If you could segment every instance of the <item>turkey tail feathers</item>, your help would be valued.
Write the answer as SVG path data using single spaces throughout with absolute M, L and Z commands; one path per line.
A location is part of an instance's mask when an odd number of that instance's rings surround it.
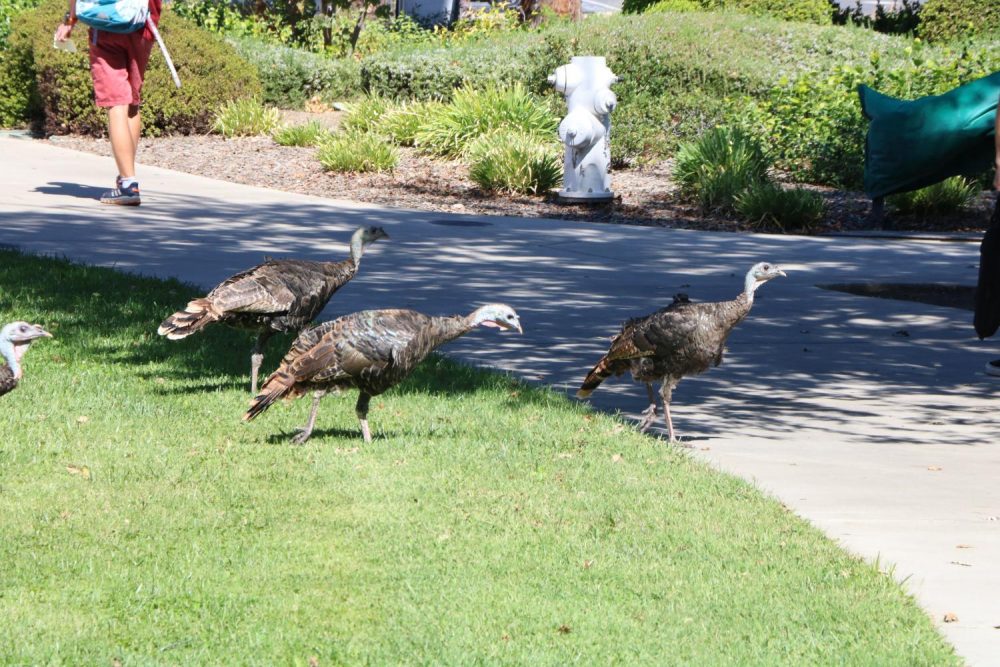
M 579 398 L 586 398 L 598 387 L 602 384 L 602 382 L 613 374 L 610 365 L 606 359 L 602 359 L 588 374 L 580 388 L 575 395 Z
M 250 407 L 243 417 L 243 421 L 250 421 L 265 411 L 274 403 L 286 395 L 293 389 L 295 382 L 294 378 L 282 372 L 275 372 L 266 380 L 259 393 L 253 400 Z
M 190 301 L 185 309 L 177 312 L 164 320 L 158 328 L 157 333 L 165 336 L 172 341 L 182 339 L 200 330 L 210 323 L 220 319 L 220 315 L 214 308 L 212 303 L 206 299 L 201 298 Z

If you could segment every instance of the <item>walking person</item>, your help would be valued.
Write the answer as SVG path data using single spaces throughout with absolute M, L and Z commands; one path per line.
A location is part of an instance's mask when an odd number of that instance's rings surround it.
M 135 170 L 136 153 L 141 133 L 141 91 L 145 72 L 154 40 L 154 32 L 149 23 L 157 24 L 162 10 L 162 0 L 148 0 L 149 17 L 143 29 L 127 33 L 112 32 L 89 28 L 89 61 L 97 107 L 107 108 L 109 137 L 118 172 L 115 188 L 102 194 L 100 202 L 106 204 L 137 206 L 141 203 L 139 186 Z M 77 21 L 75 0 L 70 0 L 63 22 L 56 31 L 55 40 L 61 42 L 69 38 Z
M 986 231 L 980 250 L 980 268 L 976 296 L 974 325 L 977 333 L 981 339 L 995 334 L 1000 324 L 1000 100 L 998 106 L 994 127 L 995 165 L 996 170 L 993 183 L 994 188 L 997 192 L 995 206 L 990 228 Z M 1000 377 L 1000 358 L 987 362 L 986 373 L 992 376 Z

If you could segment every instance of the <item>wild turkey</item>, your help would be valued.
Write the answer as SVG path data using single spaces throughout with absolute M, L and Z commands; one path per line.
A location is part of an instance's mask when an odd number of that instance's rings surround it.
M 33 341 L 42 337 L 53 337 L 39 325 L 18 321 L 4 326 L 0 333 L 0 354 L 6 361 L 6 366 L 0 366 L 0 396 L 10 392 L 17 386 L 23 374 L 21 360 Z
M 328 390 L 355 387 L 359 389 L 356 412 L 365 442 L 372 442 L 367 419 L 370 399 L 401 382 L 435 348 L 467 333 L 478 325 L 522 331 L 518 316 L 511 307 L 500 304 L 491 304 L 479 308 L 467 316 L 433 317 L 409 310 L 371 310 L 354 313 L 303 331 L 295 341 L 279 367 L 265 382 L 243 419 L 249 422 L 280 398 L 296 398 L 309 391 L 315 391 L 309 420 L 293 440 L 297 445 L 305 442 L 313 430 L 320 400 Z
M 671 305 L 647 316 L 626 321 L 620 333 L 612 340 L 609 350 L 587 376 L 577 394 L 578 398 L 586 398 L 607 378 L 631 371 L 634 379 L 646 384 L 650 405 L 643 413 L 644 419 L 640 426 L 641 430 L 646 431 L 655 420 L 657 409 L 652 383 L 662 381 L 661 392 L 670 440 L 675 441 L 669 405 L 673 389 L 684 376 L 699 374 L 721 363 L 726 340 L 731 332 L 748 314 L 752 306 L 756 289 L 769 280 L 786 274 L 774 264 L 757 263 L 746 274 L 744 291 L 733 301 L 702 303 L 691 303 L 685 295 L 677 295 Z
M 361 227 L 353 234 L 350 246 L 350 258 L 337 262 L 321 262 L 289 259 L 268 261 L 229 278 L 204 297 L 189 302 L 184 310 L 174 313 L 159 326 L 158 333 L 172 340 L 182 339 L 202 329 L 212 322 L 220 321 L 235 327 L 254 330 L 258 333 L 251 355 L 252 394 L 256 394 L 258 376 L 266 341 L 277 332 L 299 331 L 320 313 L 334 293 L 353 278 L 358 270 L 363 253 L 369 244 L 388 236 L 381 227 Z

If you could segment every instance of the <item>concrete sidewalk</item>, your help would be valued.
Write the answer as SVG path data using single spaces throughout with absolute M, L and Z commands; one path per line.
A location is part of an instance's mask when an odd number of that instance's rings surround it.
M 532 219 L 474 217 L 394 210 L 253 188 L 154 168 L 141 168 L 144 205 L 136 210 L 102 207 L 95 198 L 111 184 L 112 161 L 26 140 L 0 139 L 0 243 L 156 276 L 174 276 L 206 287 L 269 256 L 344 258 L 350 231 L 362 224 L 382 224 L 393 239 L 372 247 L 356 279 L 335 296 L 322 319 L 367 307 L 412 307 L 432 314 L 464 313 L 487 301 L 504 301 L 516 307 L 525 326 L 525 336 L 468 336 L 444 349 L 455 358 L 498 367 L 562 391 L 573 392 L 625 317 L 652 312 L 682 290 L 698 301 L 734 298 L 750 265 L 764 260 L 780 264 L 790 275 L 762 287 L 752 314 L 732 335 L 725 364 L 678 386 L 672 403 L 675 427 L 699 457 L 757 483 L 855 553 L 891 566 L 937 622 L 949 611 L 960 619 L 941 628 L 971 665 L 1000 665 L 1000 470 L 997 415 L 1000 410 L 1000 382 L 982 372 L 986 360 L 1000 356 L 1000 342 L 976 341 L 969 312 L 908 302 L 861 297 L 816 288 L 816 284 L 867 281 L 976 283 L 978 243 L 856 238 L 819 238 L 707 233 Z M 634 417 L 646 404 L 644 388 L 622 380 L 605 384 L 593 397 L 594 406 Z M 264 369 L 276 364 L 283 350 L 269 349 Z

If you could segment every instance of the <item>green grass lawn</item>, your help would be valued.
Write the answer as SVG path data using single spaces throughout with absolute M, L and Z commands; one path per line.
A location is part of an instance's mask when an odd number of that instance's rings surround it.
M 363 445 L 354 414 L 354 392 L 325 399 L 313 438 L 302 447 L 287 443 L 293 428 L 306 420 L 309 400 L 277 406 L 248 426 L 239 420 L 248 403 L 249 337 L 221 327 L 184 341 L 169 342 L 154 335 L 157 323 L 194 293 L 190 287 L 0 251 L 0 322 L 23 319 L 41 323 L 57 336 L 30 349 L 21 386 L 0 401 L 0 664 L 135 665 L 301 664 L 760 665 L 945 665 L 959 662 L 927 617 L 888 575 L 845 553 L 812 527 L 749 485 L 555 394 L 439 358 L 429 361 L 406 384 L 372 402 L 373 444 Z M 265 367 L 276 365 L 287 339 L 271 346 Z

